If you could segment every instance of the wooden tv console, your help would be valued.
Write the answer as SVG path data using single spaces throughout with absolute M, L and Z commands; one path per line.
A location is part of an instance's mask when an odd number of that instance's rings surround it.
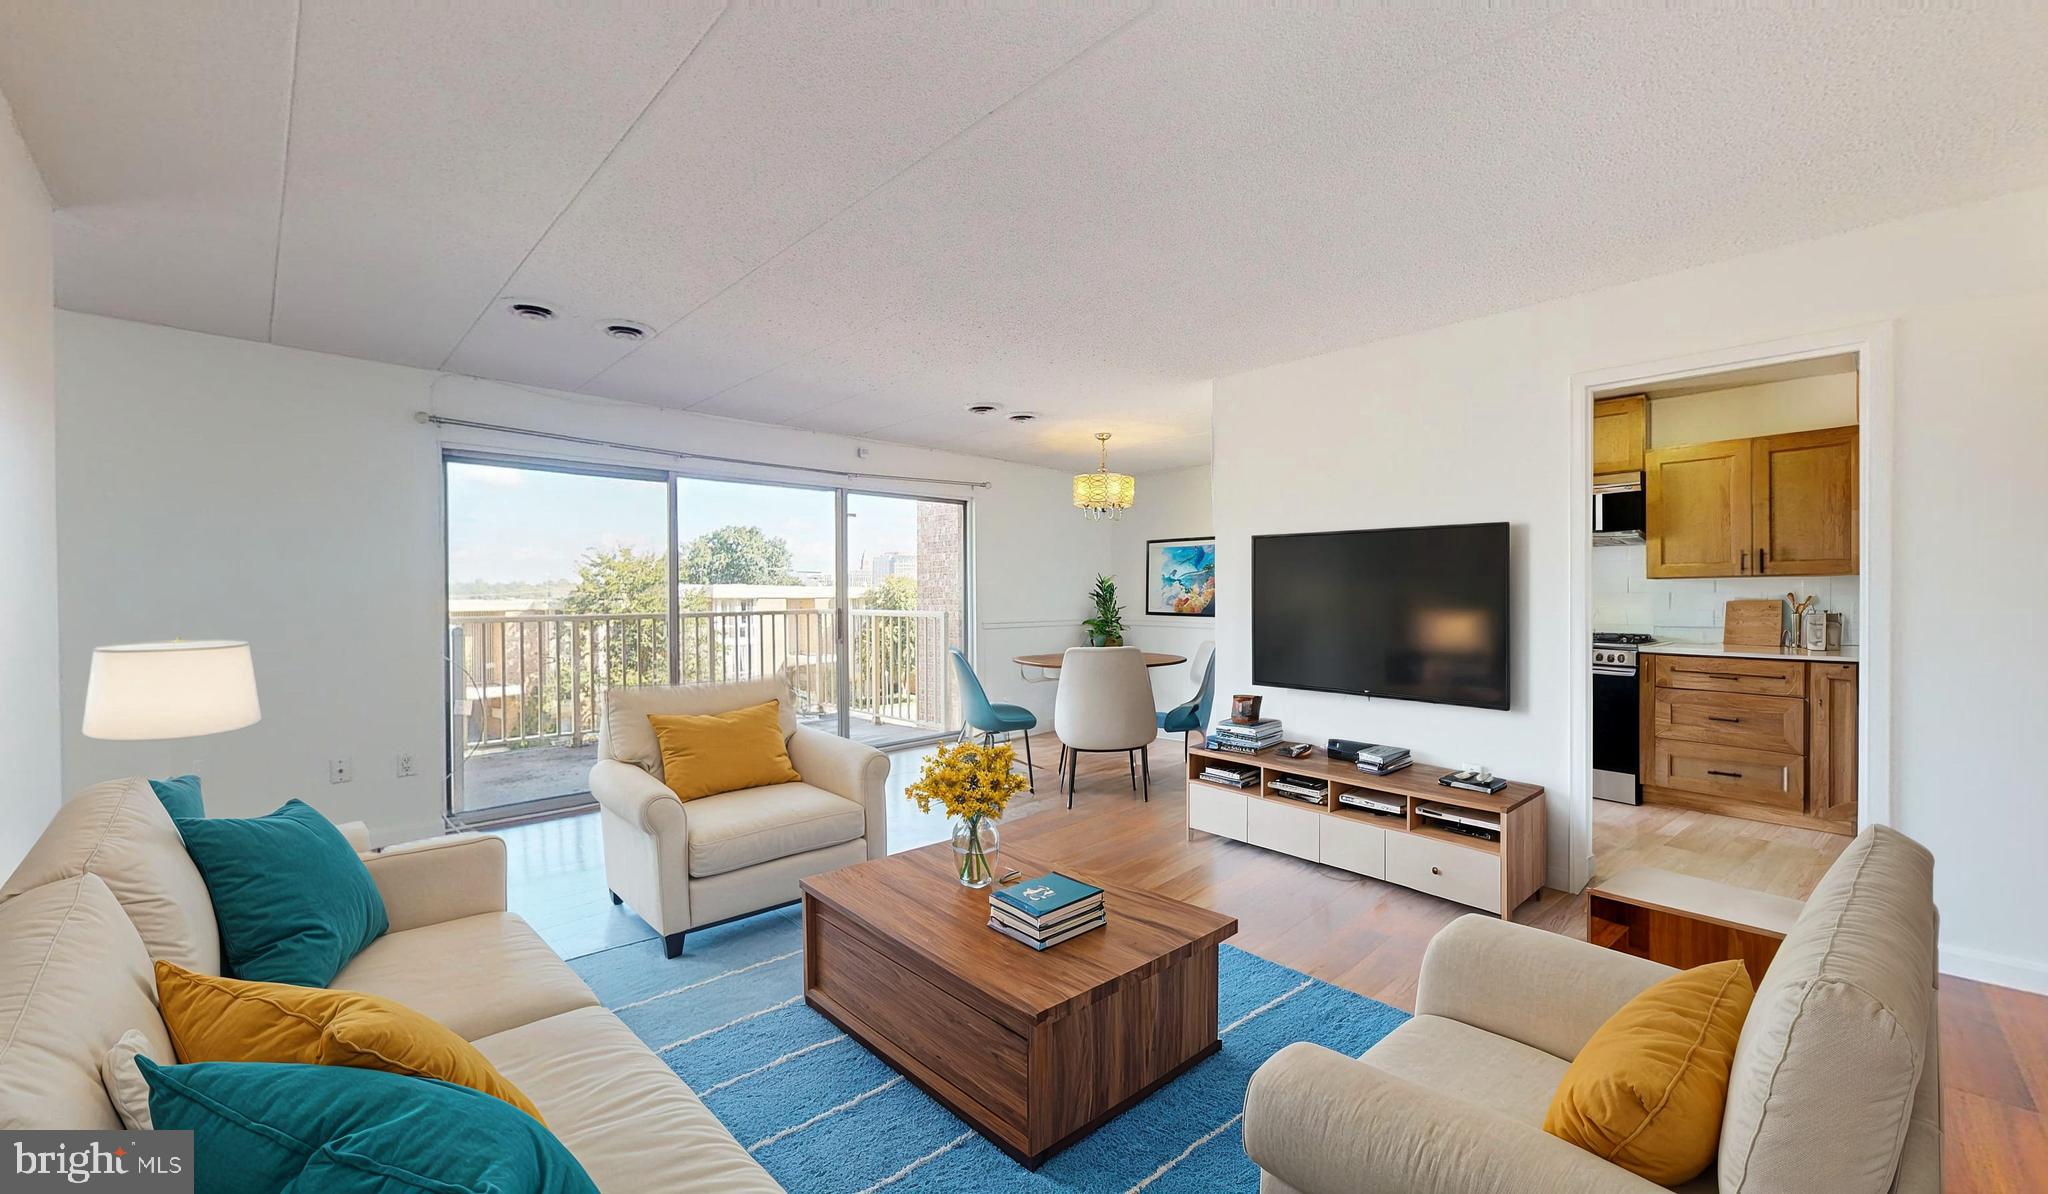
M 1214 834 L 1401 885 L 1511 919 L 1513 910 L 1544 886 L 1547 844 L 1543 787 L 1514 782 L 1493 795 L 1439 786 L 1446 769 L 1417 764 L 1388 776 L 1373 776 L 1320 750 L 1293 760 L 1269 751 L 1253 755 L 1191 747 L 1187 758 L 1188 830 Z M 1449 806 L 1498 824 L 1498 842 L 1467 836 L 1431 826 L 1418 811 L 1424 805 Z M 1270 792 L 1273 779 L 1288 775 L 1328 780 L 1328 803 L 1320 806 Z M 1203 781 L 1199 773 L 1212 761 L 1259 768 L 1259 784 L 1243 789 Z M 1400 801 L 1403 815 L 1380 814 L 1338 804 L 1337 797 L 1346 790 L 1373 792 Z

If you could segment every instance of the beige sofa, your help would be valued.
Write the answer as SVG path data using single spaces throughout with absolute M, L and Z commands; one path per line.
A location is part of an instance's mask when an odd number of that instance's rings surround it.
M 774 1191 L 780 1188 L 694 1095 L 506 905 L 505 845 L 499 838 L 459 834 L 387 850 L 364 859 L 386 905 L 390 930 L 349 963 L 332 985 L 387 996 L 429 1015 L 467 1039 L 534 1101 L 548 1124 L 603 1190 L 700 1189 Z M 145 780 L 129 779 L 100 784 L 67 801 L 0 892 L 0 1129 L 119 1129 L 122 1125 L 101 1081 L 100 1059 L 128 1028 L 142 1031 L 156 1060 L 173 1060 L 168 1033 L 157 1011 L 151 959 L 161 957 L 197 971 L 220 974 L 218 930 L 208 893 L 173 824 Z
M 1267 1193 L 1350 1194 L 1360 1191 L 1434 1191 L 1443 1194 L 1618 1194 L 1661 1189 L 1541 1130 L 1544 1113 L 1569 1061 L 1615 1010 L 1672 969 L 1524 926 L 1468 915 L 1437 934 L 1423 960 L 1415 1016 L 1356 1060 L 1310 1044 L 1288 1045 L 1256 1071 L 1247 1094 L 1243 1139 Z M 1879 826 L 1857 837 L 1818 885 L 1764 977 L 1737 1046 L 1716 1167 L 1683 1189 L 1727 1194 L 1932 1192 L 1940 1189 L 1941 1122 L 1931 855 L 1901 834 Z
M 798 725 L 794 695 L 785 674 L 758 680 L 678 686 L 612 687 L 607 690 L 590 790 L 599 803 L 605 874 L 614 903 L 624 903 L 663 935 L 667 957 L 679 956 L 686 932 L 797 900 L 802 878 L 887 854 L 886 756 L 866 745 Z M 682 801 L 664 786 L 660 749 L 648 718 L 650 714 L 708 714 L 728 711 L 777 699 L 789 756 L 803 780 Z

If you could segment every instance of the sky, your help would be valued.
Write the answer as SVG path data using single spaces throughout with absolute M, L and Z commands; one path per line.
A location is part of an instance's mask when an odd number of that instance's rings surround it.
M 449 576 L 453 582 L 534 583 L 574 577 L 578 561 L 589 551 L 629 546 L 641 552 L 662 554 L 666 532 L 666 493 L 662 482 L 452 462 L 448 463 Z M 682 478 L 677 483 L 679 532 L 683 541 L 726 525 L 755 526 L 789 544 L 794 571 L 831 574 L 835 541 L 832 491 Z M 915 552 L 915 501 L 850 494 L 849 558 L 855 563 L 886 551 Z

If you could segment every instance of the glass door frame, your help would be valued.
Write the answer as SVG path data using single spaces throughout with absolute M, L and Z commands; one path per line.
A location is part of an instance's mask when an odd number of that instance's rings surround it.
M 640 467 L 516 453 L 443 446 L 441 453 L 442 604 L 444 783 L 444 819 L 451 825 L 470 826 L 509 822 L 595 806 L 587 789 L 471 815 L 457 806 L 462 758 L 453 727 L 457 664 L 449 653 L 448 612 L 450 528 L 448 493 L 449 464 L 463 464 L 664 483 L 666 494 L 667 542 L 666 626 L 668 682 L 680 683 L 681 560 L 679 482 L 691 481 L 770 486 L 833 494 L 834 531 L 833 637 L 836 659 L 834 691 L 837 737 L 851 738 L 850 589 L 848 577 L 849 497 L 867 497 L 948 504 L 960 507 L 961 648 L 971 659 L 974 636 L 973 498 L 938 497 L 914 492 L 736 476 L 680 469 Z M 913 748 L 949 737 L 957 731 L 943 728 L 893 744 L 891 749 Z

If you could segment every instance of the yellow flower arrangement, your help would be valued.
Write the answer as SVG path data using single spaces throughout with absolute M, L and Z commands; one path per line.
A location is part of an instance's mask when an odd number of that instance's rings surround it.
M 941 747 L 924 760 L 919 778 L 906 787 L 906 795 L 925 813 L 936 803 L 953 818 L 965 823 L 967 848 L 960 858 L 962 881 L 974 886 L 985 885 L 992 876 L 993 863 L 986 857 L 981 822 L 999 818 L 1011 797 L 1029 786 L 1028 778 L 1014 770 L 1014 750 L 1006 744 L 990 745 L 970 742 Z

